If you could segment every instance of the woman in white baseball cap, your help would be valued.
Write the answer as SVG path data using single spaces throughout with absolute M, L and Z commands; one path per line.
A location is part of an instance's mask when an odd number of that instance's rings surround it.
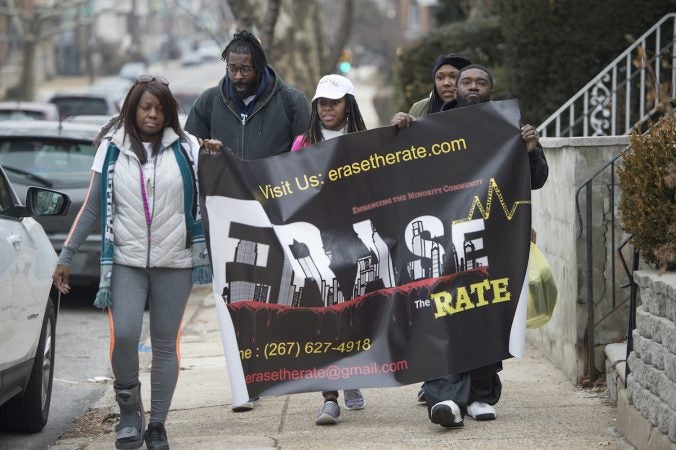
M 311 115 L 309 129 L 303 134 L 296 137 L 291 150 L 296 151 L 322 141 L 349 133 L 366 130 L 365 125 L 354 95 L 354 85 L 348 78 L 334 74 L 321 77 L 312 100 Z M 336 424 L 340 415 L 340 408 L 337 401 L 339 395 L 338 391 L 323 391 L 324 403 L 317 416 L 315 421 L 317 425 L 327 425 Z M 344 390 L 344 398 L 345 408 L 349 410 L 364 409 L 365 401 L 359 389 Z
M 296 151 L 316 143 L 344 134 L 366 130 L 366 128 L 354 95 L 354 85 L 348 78 L 334 73 L 321 78 L 317 86 L 312 102 L 310 124 L 308 130 L 303 134 L 296 137 L 291 150 Z

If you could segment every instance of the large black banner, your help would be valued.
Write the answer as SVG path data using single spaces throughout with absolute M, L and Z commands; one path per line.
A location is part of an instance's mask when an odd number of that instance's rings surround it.
M 401 385 L 471 369 L 521 353 L 524 338 L 525 294 L 530 228 L 530 183 L 527 153 L 520 135 L 517 101 L 492 102 L 428 116 L 406 129 L 387 127 L 338 137 L 299 151 L 256 161 L 241 161 L 230 153 L 200 156 L 200 187 L 205 200 L 210 248 L 214 272 L 214 290 L 235 404 L 254 396 L 318 390 Z

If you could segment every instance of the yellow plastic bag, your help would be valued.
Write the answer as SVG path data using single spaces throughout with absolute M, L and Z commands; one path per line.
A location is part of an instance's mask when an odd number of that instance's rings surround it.
M 530 247 L 529 274 L 529 292 L 528 297 L 527 320 L 526 324 L 529 329 L 542 327 L 550 320 L 555 310 L 557 295 L 557 289 L 555 281 L 548 262 L 535 243 L 531 242 Z

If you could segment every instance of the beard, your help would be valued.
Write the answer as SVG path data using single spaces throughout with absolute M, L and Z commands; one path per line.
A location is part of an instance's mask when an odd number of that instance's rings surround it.
M 489 93 L 486 95 L 476 94 L 472 93 L 473 95 L 469 99 L 467 94 L 460 92 L 456 92 L 456 97 L 457 105 L 460 107 L 473 105 L 487 102 L 491 100 L 492 95 Z
M 255 90 L 256 86 L 252 83 L 243 83 L 239 84 L 234 84 L 235 88 L 234 92 L 239 98 L 243 99 L 255 94 Z

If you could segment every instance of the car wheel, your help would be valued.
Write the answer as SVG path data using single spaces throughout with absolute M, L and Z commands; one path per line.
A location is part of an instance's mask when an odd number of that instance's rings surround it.
M 47 422 L 50 406 L 53 378 L 55 346 L 56 314 L 52 300 L 48 299 L 39 342 L 34 363 L 26 389 L 24 393 L 8 402 L 0 408 L 0 427 L 3 431 L 24 432 L 40 432 Z

